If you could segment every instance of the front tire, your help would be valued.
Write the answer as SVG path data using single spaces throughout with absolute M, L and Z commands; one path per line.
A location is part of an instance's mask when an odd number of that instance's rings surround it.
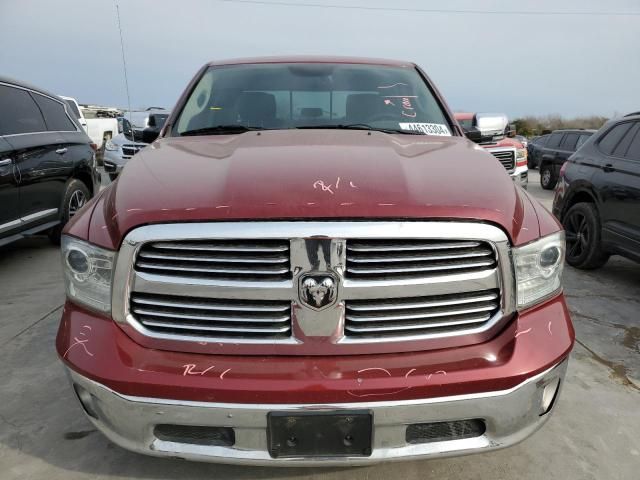
M 600 268 L 607 262 L 609 255 L 602 249 L 601 242 L 601 228 L 599 216 L 596 208 L 594 204 L 584 202 L 575 204 L 568 210 L 563 219 L 563 225 L 565 229 L 567 254 L 566 259 L 568 264 L 577 268 L 586 270 Z
M 81 180 L 73 179 L 67 186 L 63 196 L 62 207 L 61 223 L 49 231 L 49 238 L 52 243 L 56 245 L 60 245 L 60 238 L 62 230 L 68 221 L 86 204 L 90 197 L 90 193 L 88 188 Z
M 551 190 L 556 187 L 557 181 L 557 177 L 554 170 L 553 165 L 548 163 L 540 166 L 540 183 L 542 188 L 546 190 Z

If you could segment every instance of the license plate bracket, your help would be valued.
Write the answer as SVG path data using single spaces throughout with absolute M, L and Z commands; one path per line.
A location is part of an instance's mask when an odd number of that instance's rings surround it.
M 355 410 L 356 411 L 324 412 L 272 412 L 268 414 L 268 426 L 267 430 L 269 452 L 273 458 L 294 457 L 326 457 L 359 456 L 365 457 L 371 455 L 372 431 L 372 416 L 369 411 Z

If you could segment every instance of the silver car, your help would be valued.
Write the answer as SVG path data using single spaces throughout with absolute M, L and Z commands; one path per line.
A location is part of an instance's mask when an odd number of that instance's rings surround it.
M 122 170 L 130 158 L 147 145 L 142 138 L 142 132 L 146 129 L 161 129 L 170 113 L 164 110 L 160 112 L 153 111 L 137 112 L 133 112 L 122 119 L 122 132 L 106 142 L 104 154 L 104 168 L 110 179 L 114 181 Z

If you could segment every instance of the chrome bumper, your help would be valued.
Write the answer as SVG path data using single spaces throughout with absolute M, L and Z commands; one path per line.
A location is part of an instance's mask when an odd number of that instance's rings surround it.
M 528 167 L 524 166 L 520 166 L 522 167 L 517 167 L 514 171 L 510 173 L 512 180 L 519 185 L 524 188 L 526 188 L 528 184 Z
M 94 413 L 88 417 L 110 440 L 124 448 L 144 454 L 225 463 L 282 466 L 338 466 L 357 465 L 388 461 L 459 455 L 486 451 L 511 446 L 525 439 L 543 425 L 550 415 L 561 389 L 567 366 L 567 359 L 550 369 L 508 390 L 466 395 L 420 400 L 319 405 L 225 404 L 181 401 L 134 397 L 122 395 L 71 370 L 69 374 L 85 410 Z M 267 416 L 268 412 L 334 411 L 355 410 L 370 410 L 373 417 L 373 441 L 371 455 L 366 457 L 330 457 L 274 458 L 270 456 L 267 443 Z M 486 426 L 485 433 L 477 437 L 425 443 L 407 443 L 406 432 L 408 424 L 463 420 L 482 419 Z M 235 433 L 235 443 L 231 446 L 212 446 L 161 440 L 154 435 L 154 427 L 158 424 L 223 427 L 232 427 Z M 555 390 L 548 413 L 541 415 L 543 392 L 547 386 Z

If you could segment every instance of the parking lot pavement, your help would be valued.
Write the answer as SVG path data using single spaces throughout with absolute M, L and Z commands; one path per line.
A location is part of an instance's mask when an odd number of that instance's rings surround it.
M 64 298 L 58 249 L 50 245 L 45 237 L 34 237 L 0 249 L 0 360 L 3 370 L 0 382 L 0 479 L 93 479 L 97 478 L 192 479 L 208 478 L 227 479 L 277 478 L 380 479 L 393 478 L 414 479 L 539 479 L 543 478 L 625 480 L 638 478 L 640 462 L 640 416 L 638 409 L 640 398 L 640 266 L 615 257 L 600 271 L 584 272 L 566 268 L 565 287 L 578 338 L 562 396 L 552 419 L 534 436 L 513 448 L 486 454 L 456 458 L 388 464 L 350 469 L 287 469 L 255 468 L 193 463 L 177 459 L 157 459 L 127 452 L 112 444 L 99 434 L 85 418 L 74 398 L 54 349 L 54 339 Z M 539 188 L 537 172 L 531 172 L 529 191 L 549 208 L 553 194 Z

